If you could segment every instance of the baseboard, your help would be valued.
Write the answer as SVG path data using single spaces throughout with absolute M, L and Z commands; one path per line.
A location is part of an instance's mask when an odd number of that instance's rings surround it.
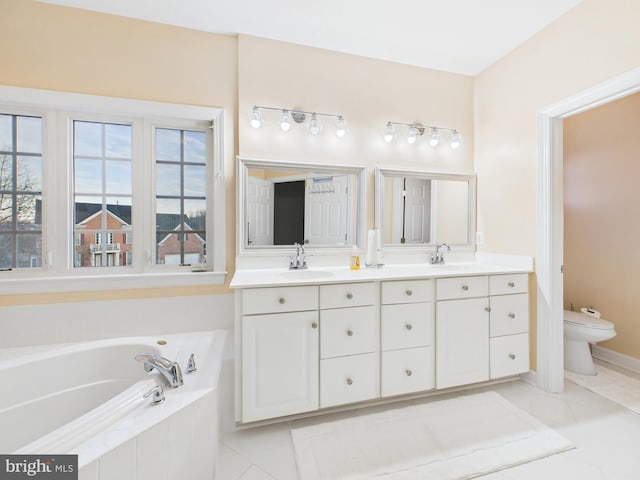
M 616 352 L 606 348 L 595 345 L 592 350 L 592 354 L 594 358 L 637 373 L 640 373 L 640 359 Z
M 524 382 L 533 386 L 537 386 L 537 372 L 532 370 L 529 371 L 520 375 L 520 379 Z

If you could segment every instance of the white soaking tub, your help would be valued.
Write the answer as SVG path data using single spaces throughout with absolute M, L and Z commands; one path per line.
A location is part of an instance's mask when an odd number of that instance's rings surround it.
M 81 478 L 98 478 L 105 480 L 124 478 L 146 478 L 151 474 L 159 474 L 163 478 L 213 478 L 215 469 L 215 452 L 217 441 L 217 387 L 222 365 L 226 330 L 142 337 L 119 338 L 70 344 L 6 349 L 0 350 L 0 452 L 27 454 L 77 454 Z M 185 385 L 172 389 L 156 370 L 148 373 L 134 357 L 142 353 L 158 353 L 181 364 Z M 157 405 L 142 395 L 158 384 L 163 385 L 166 401 Z M 198 371 L 187 375 L 187 362 L 193 352 Z

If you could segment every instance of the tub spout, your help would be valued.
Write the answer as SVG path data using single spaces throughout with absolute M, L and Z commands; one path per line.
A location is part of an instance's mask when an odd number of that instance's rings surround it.
M 150 372 L 155 368 L 159 372 L 162 374 L 172 388 L 176 388 L 183 385 L 183 378 L 182 371 L 178 363 L 170 360 L 158 354 L 150 353 L 144 353 L 135 356 L 135 360 L 143 362 L 145 371 Z

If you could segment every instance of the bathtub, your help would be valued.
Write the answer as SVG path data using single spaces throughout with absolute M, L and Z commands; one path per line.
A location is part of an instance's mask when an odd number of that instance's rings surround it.
M 163 478 L 213 478 L 217 432 L 217 387 L 222 365 L 225 330 L 142 337 L 133 337 L 46 346 L 4 349 L 0 350 L 0 451 L 21 454 L 77 454 L 81 478 L 144 478 L 158 474 Z M 157 371 L 145 372 L 142 363 L 135 361 L 133 356 L 145 352 L 158 353 L 179 363 L 183 369 L 184 385 L 172 390 Z M 156 405 L 142 395 L 158 384 L 163 385 L 166 398 L 164 403 Z M 187 360 L 193 352 L 198 370 L 190 375 L 186 373 Z

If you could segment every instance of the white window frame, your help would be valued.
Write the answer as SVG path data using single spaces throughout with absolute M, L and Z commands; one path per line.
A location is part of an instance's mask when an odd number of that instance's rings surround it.
M 0 290 L 7 294 L 39 292 L 54 292 L 173 286 L 223 284 L 226 276 L 225 227 L 224 128 L 224 110 L 217 108 L 163 103 L 14 87 L 0 85 L 0 105 L 7 113 L 36 115 L 43 117 L 43 206 L 42 269 L 18 269 L 0 272 Z M 72 120 L 92 119 L 96 121 L 117 121 L 135 124 L 140 122 L 143 128 L 134 128 L 133 202 L 134 208 L 132 223 L 138 233 L 133 235 L 134 261 L 130 267 L 96 268 L 74 268 L 73 198 L 72 184 L 73 162 L 71 158 L 72 138 Z M 147 151 L 154 146 L 152 135 L 154 127 L 180 128 L 187 129 L 206 121 L 211 131 L 210 157 L 207 166 L 207 271 L 203 272 L 187 267 L 155 265 L 155 254 L 152 250 L 155 238 L 155 159 L 152 151 Z

